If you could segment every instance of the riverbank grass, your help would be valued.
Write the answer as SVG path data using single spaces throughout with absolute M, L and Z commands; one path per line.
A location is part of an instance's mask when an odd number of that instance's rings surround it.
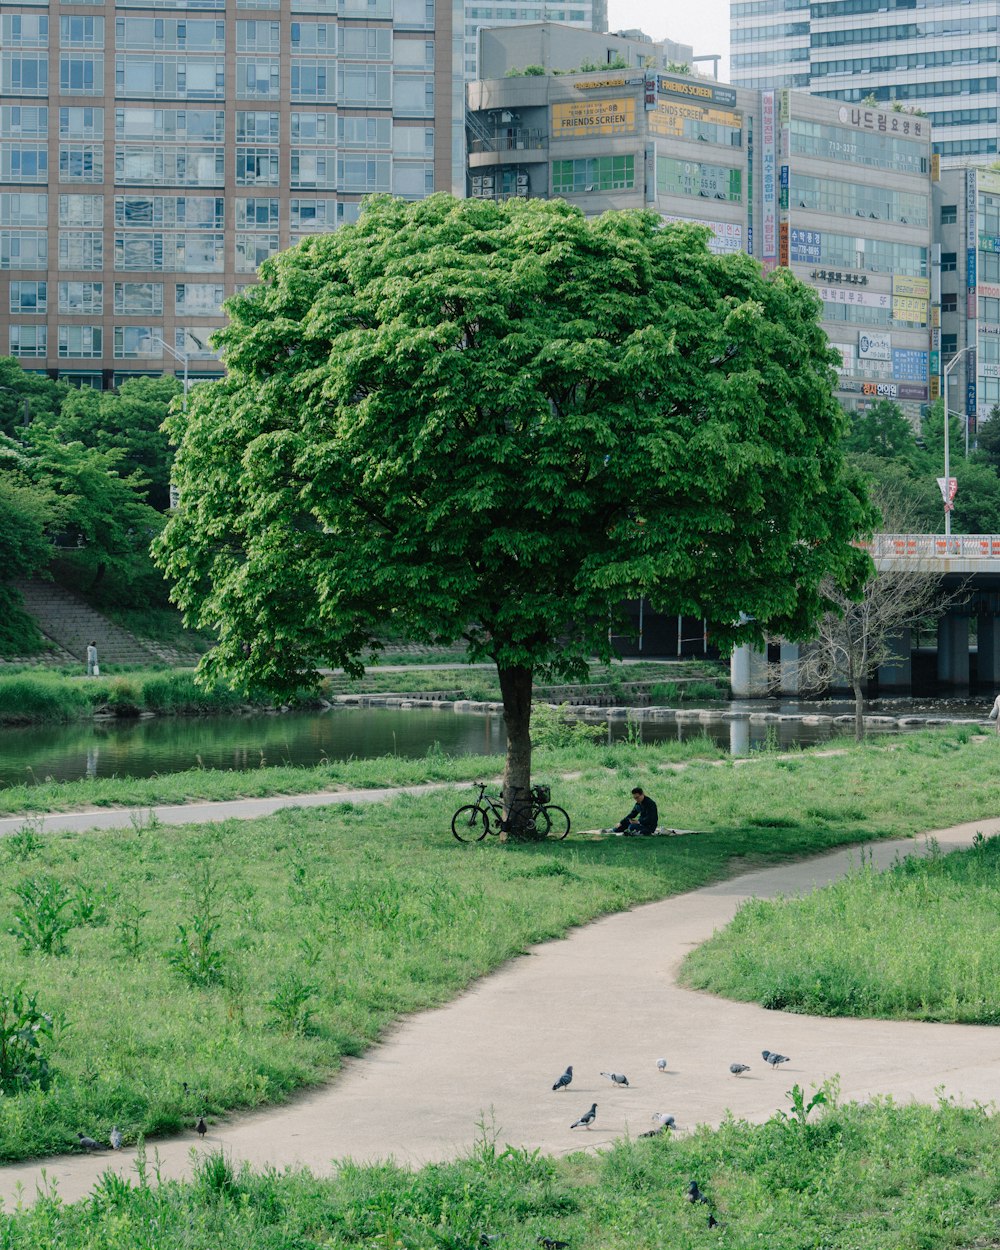
M 985 1108 L 874 1105 L 831 1106 L 805 1124 L 792 1112 L 759 1125 L 735 1121 L 676 1140 L 620 1141 L 604 1153 L 556 1159 L 503 1146 L 486 1135 L 466 1157 L 414 1171 L 393 1165 L 341 1165 L 336 1176 L 319 1178 L 305 1172 L 237 1171 L 223 1154 L 208 1152 L 200 1158 L 191 1182 L 156 1182 L 147 1164 L 144 1183 L 131 1184 L 108 1174 L 89 1199 L 69 1206 L 50 1194 L 24 1210 L 0 1216 L 0 1239 L 7 1250 L 33 1250 L 57 1243 L 64 1250 L 217 1250 L 218 1246 L 275 1250 L 439 1249 L 496 1246 L 509 1250 L 536 1250 L 542 1239 L 591 1250 L 691 1250 L 723 1246 L 737 1250 L 800 1250 L 812 1246 L 832 1250 L 948 1250 L 995 1246 L 1000 1235 L 1000 1124 Z M 696 1178 L 707 1203 L 689 1204 L 684 1194 Z
M 1000 837 L 978 838 L 972 849 L 943 855 L 931 844 L 927 857 L 906 856 L 886 872 L 879 872 L 861 856 L 855 869 L 845 878 L 799 899 L 745 902 L 729 926 L 687 957 L 682 972 L 684 983 L 734 999 L 759 1002 L 764 1007 L 810 1014 L 1000 1024 Z
M 14 1077 L 0 1101 L 0 1159 L 12 1160 L 71 1148 L 81 1127 L 105 1138 L 116 1123 L 129 1140 L 176 1130 L 196 1115 L 281 1101 L 291 1090 L 329 1078 L 344 1055 L 360 1054 L 400 1015 L 440 1003 L 529 946 L 597 916 L 691 889 L 750 867 L 866 839 L 911 833 L 994 810 L 997 746 L 924 735 L 898 750 L 870 747 L 832 755 L 766 756 L 742 767 L 698 762 L 677 772 L 663 772 L 661 752 L 651 747 L 579 748 L 548 760 L 577 763 L 576 777 L 552 775 L 553 797 L 570 811 L 577 828 L 600 828 L 623 814 L 632 785 L 643 785 L 672 824 L 710 832 L 687 838 L 569 840 L 553 844 L 457 844 L 449 833 L 451 813 L 466 796 L 448 789 L 365 804 L 287 810 L 265 819 L 164 827 L 137 812 L 125 830 L 47 834 L 29 826 L 0 846 L 0 990 L 11 996 L 21 984 L 54 1023 L 39 1035 L 46 1068 L 27 1081 Z

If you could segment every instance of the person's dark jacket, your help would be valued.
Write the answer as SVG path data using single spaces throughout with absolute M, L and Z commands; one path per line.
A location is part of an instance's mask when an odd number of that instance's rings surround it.
M 620 823 L 617 829 L 624 831 L 631 821 L 637 821 L 640 834 L 649 835 L 655 833 L 658 823 L 658 809 L 654 800 L 647 795 L 634 805 L 630 812 Z

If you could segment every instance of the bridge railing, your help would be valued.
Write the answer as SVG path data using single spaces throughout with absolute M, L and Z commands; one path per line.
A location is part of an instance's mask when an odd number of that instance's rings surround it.
M 967 559 L 1000 559 L 1000 534 L 941 535 L 925 534 L 875 534 L 871 541 L 859 544 L 870 552 L 874 560 L 895 558 L 929 559 L 957 557 Z

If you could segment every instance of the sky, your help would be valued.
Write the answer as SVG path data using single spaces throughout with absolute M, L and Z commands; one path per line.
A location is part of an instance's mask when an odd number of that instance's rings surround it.
M 720 53 L 724 59 L 720 62 L 720 79 L 728 81 L 729 23 L 729 0 L 700 0 L 684 5 L 677 3 L 666 7 L 661 0 L 608 0 L 609 30 L 638 28 L 656 39 L 668 38 L 693 45 L 695 55 Z M 699 67 L 706 72 L 711 73 L 711 62 Z

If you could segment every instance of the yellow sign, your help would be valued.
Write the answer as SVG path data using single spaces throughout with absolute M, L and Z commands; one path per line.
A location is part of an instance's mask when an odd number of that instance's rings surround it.
M 572 85 L 578 90 L 589 90 L 605 88 L 622 87 L 626 85 L 626 81 L 624 77 L 617 77 L 592 81 L 580 82 L 576 82 Z
M 898 297 L 894 294 L 892 303 L 893 311 L 893 320 L 898 321 L 912 322 L 921 325 L 926 325 L 928 316 L 928 305 L 926 300 L 910 297 Z
M 937 374 L 932 374 L 929 380 L 929 399 L 933 401 L 939 398 L 940 380 Z
M 553 104 L 553 138 L 562 138 L 573 136 L 588 137 L 594 135 L 604 136 L 633 133 L 635 129 L 635 98 L 619 98 L 608 100 L 594 100 L 588 99 L 577 102 Z
M 940 181 L 940 155 L 937 153 L 933 153 L 931 157 L 931 181 Z
M 892 290 L 894 296 L 909 297 L 914 297 L 925 300 L 930 299 L 930 279 L 901 276 L 894 276 L 892 280 Z
M 683 137 L 685 120 L 729 126 L 739 130 L 741 126 L 742 118 L 740 113 L 687 102 L 659 99 L 655 109 L 649 113 L 648 122 L 649 130 L 654 133 L 668 136 Z

